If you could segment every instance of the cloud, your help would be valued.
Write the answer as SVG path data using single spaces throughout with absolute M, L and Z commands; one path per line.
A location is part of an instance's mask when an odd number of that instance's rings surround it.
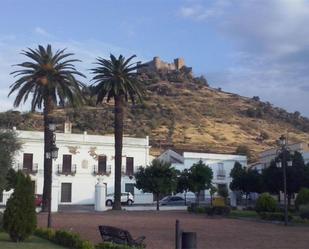
M 216 30 L 218 34 L 224 38 L 228 43 L 232 44 L 233 50 L 229 55 L 233 62 L 231 66 L 222 70 L 223 72 L 210 72 L 211 82 L 225 89 L 248 96 L 259 95 L 263 99 L 280 106 L 284 107 L 290 111 L 300 110 L 303 114 L 309 117 L 309 93 L 307 90 L 309 86 L 309 0 L 259 0 L 237 1 L 229 0 L 218 6 L 210 6 L 210 8 L 215 8 L 220 15 L 208 15 L 208 17 L 200 20 L 210 22 Z M 195 22 L 198 18 L 198 11 L 188 12 L 186 17 Z M 207 5 L 199 6 L 200 12 L 207 9 Z M 194 9 L 195 3 L 190 6 Z
M 34 30 L 35 33 L 42 36 L 50 38 L 53 37 L 51 34 L 44 29 L 40 27 L 36 27 Z
M 222 8 L 223 8 L 230 3 L 229 2 L 225 0 L 217 0 L 213 5 L 207 6 L 202 6 L 204 5 L 194 3 L 193 5 L 188 5 L 180 7 L 178 11 L 179 16 L 183 17 L 184 18 L 192 19 L 196 21 L 201 21 L 214 17 L 218 16 L 222 14 Z

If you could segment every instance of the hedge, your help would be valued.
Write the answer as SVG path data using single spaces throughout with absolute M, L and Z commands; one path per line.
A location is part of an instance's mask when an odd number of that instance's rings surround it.
M 128 245 L 122 245 L 111 243 L 100 243 L 94 246 L 90 241 L 81 239 L 79 235 L 79 234 L 74 233 L 63 230 L 58 230 L 56 231 L 52 229 L 41 228 L 37 228 L 35 232 L 35 235 L 42 238 L 50 241 L 56 244 L 73 249 L 139 249 L 139 248 L 127 246 Z
M 285 219 L 284 213 L 276 212 L 259 212 L 258 214 L 261 218 L 261 219 L 265 220 L 278 221 L 284 221 Z M 288 219 L 290 222 L 293 218 L 292 215 L 288 214 Z

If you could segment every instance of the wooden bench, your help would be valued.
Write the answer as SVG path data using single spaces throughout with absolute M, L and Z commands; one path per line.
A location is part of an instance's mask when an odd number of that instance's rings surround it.
M 145 238 L 145 236 L 138 237 L 137 239 L 133 239 L 130 233 L 126 230 L 125 230 L 110 226 L 101 226 L 103 225 L 99 226 L 99 231 L 103 242 L 110 242 L 118 244 L 123 244 L 131 246 L 143 247 L 144 249 L 145 245 L 143 242 Z

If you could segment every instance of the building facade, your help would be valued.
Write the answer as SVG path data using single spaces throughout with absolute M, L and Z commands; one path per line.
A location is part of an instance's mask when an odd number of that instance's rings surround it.
M 53 201 L 63 205 L 76 204 L 82 205 L 87 204 L 94 204 L 95 192 L 95 186 L 99 179 L 106 185 L 106 194 L 114 194 L 114 136 L 89 135 L 85 132 L 82 134 L 72 134 L 66 123 L 64 133 L 56 133 L 56 144 L 59 149 L 58 158 L 53 161 L 53 189 L 58 188 L 57 194 Z M 22 144 L 22 148 L 17 154 L 15 158 L 14 169 L 23 171 L 30 175 L 33 183 L 34 192 L 37 194 L 42 194 L 43 188 L 44 136 L 44 132 L 32 131 L 24 131 L 16 130 L 17 135 Z M 122 173 L 122 192 L 131 192 L 135 198 L 135 203 L 147 203 L 153 200 L 152 194 L 144 194 L 134 187 L 135 181 L 133 175 L 139 166 L 145 166 L 149 164 L 149 141 L 148 137 L 144 138 L 123 137 L 123 144 Z M 4 193 L 2 203 L 4 205 L 10 193 Z
M 171 150 L 168 150 L 159 156 L 159 159 L 165 161 L 169 162 L 178 170 L 182 171 L 185 169 L 190 169 L 191 166 L 196 163 L 200 160 L 205 164 L 211 168 L 213 172 L 213 179 L 212 184 L 217 187 L 224 185 L 228 188 L 229 192 L 232 192 L 229 188 L 230 183 L 232 180 L 230 173 L 234 166 L 235 162 L 238 162 L 245 167 L 247 166 L 247 158 L 246 156 L 226 154 L 203 153 L 191 152 L 185 152 L 181 155 Z M 204 194 L 200 195 L 201 199 L 210 198 L 209 190 L 205 190 Z
M 256 170 L 261 173 L 263 169 L 269 167 L 271 163 L 271 161 L 275 159 L 277 155 L 278 148 L 272 148 L 259 153 L 258 162 L 256 162 L 248 166 L 252 169 L 256 169 Z M 287 147 L 292 153 L 296 151 L 297 151 L 302 154 L 302 155 L 304 159 L 305 163 L 309 163 L 309 144 L 304 142 L 299 143 L 289 144 Z

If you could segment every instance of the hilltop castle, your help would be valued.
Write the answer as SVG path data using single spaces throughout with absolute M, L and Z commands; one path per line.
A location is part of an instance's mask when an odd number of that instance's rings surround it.
M 150 72 L 165 71 L 169 72 L 174 71 L 183 71 L 189 74 L 192 74 L 192 68 L 185 65 L 185 62 L 183 58 L 176 58 L 173 63 L 168 63 L 163 61 L 157 56 L 152 59 L 154 60 L 144 63 L 146 66 L 139 69 L 138 68 L 138 72 L 142 73 L 145 72 Z

